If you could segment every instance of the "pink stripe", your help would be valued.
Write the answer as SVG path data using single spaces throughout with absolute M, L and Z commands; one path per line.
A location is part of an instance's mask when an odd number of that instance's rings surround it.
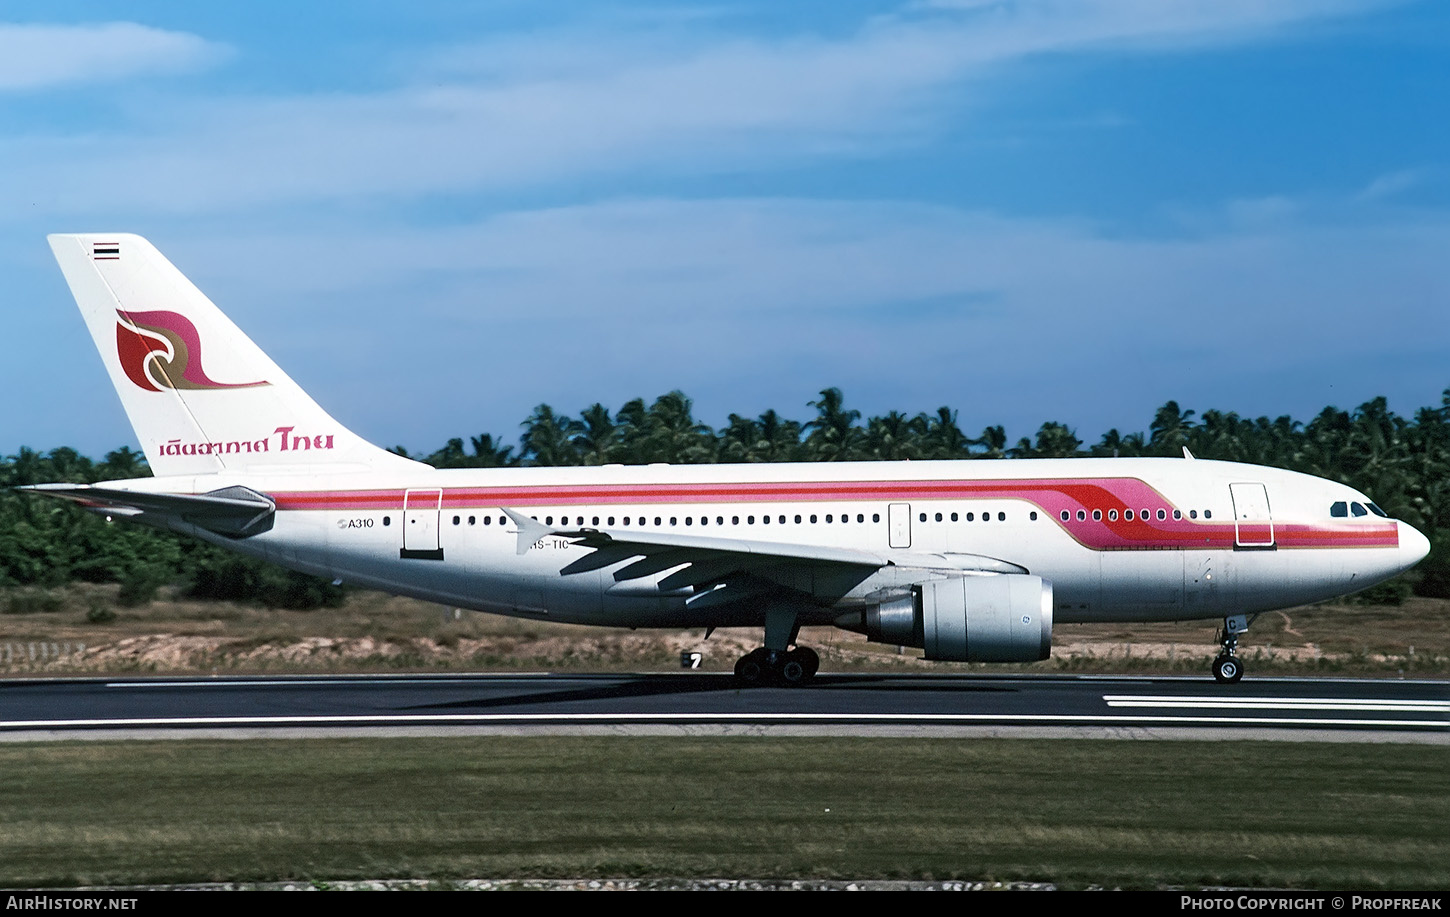
M 566 485 L 539 487 L 445 488 L 441 506 L 451 509 L 491 507 L 788 502 L 941 500 L 970 498 L 1024 500 L 1038 507 L 1082 545 L 1096 550 L 1172 548 L 1229 549 L 1236 545 L 1235 523 L 1170 518 L 1175 507 L 1153 487 L 1136 478 L 960 481 L 788 482 L 633 485 Z M 1393 523 L 1311 524 L 1275 522 L 1273 531 L 1279 547 L 1397 547 L 1399 530 Z M 403 509 L 404 490 L 289 492 L 271 494 L 281 510 Z M 1265 524 L 1243 524 L 1244 542 L 1268 541 L 1268 529 Z M 1161 521 L 1141 518 L 1145 509 L 1154 515 L 1161 507 L 1170 517 Z M 1092 520 L 1094 509 L 1102 511 L 1102 520 Z M 1078 522 L 1076 515 L 1081 508 L 1088 518 Z M 1132 522 L 1123 517 L 1129 509 L 1135 514 Z M 1118 511 L 1118 520 L 1109 520 L 1111 509 Z

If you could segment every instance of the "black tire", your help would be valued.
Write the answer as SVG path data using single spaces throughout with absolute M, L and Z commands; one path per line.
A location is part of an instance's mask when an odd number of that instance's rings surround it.
M 740 658 L 734 668 L 734 673 L 738 681 L 746 685 L 758 685 L 765 680 L 766 670 L 763 664 L 761 655 L 757 652 L 752 652 Z
M 796 656 L 800 661 L 804 668 L 808 679 L 812 677 L 819 671 L 820 663 L 820 658 L 816 651 L 808 647 L 799 647 L 795 652 Z
M 782 683 L 788 686 L 797 686 L 805 682 L 809 677 L 808 670 L 801 660 L 791 653 L 783 662 L 780 667 L 779 676 Z
M 1236 656 L 1225 654 L 1216 658 L 1213 665 L 1213 674 L 1217 682 L 1223 684 L 1237 683 L 1243 677 L 1243 664 Z

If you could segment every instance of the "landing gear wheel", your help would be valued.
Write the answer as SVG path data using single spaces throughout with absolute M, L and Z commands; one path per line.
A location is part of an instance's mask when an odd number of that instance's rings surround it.
M 790 654 L 784 661 L 780 667 L 779 674 L 780 679 L 785 685 L 792 686 L 800 685 L 809 678 L 806 668 L 799 658 L 795 658 L 795 654 Z
M 766 680 L 767 671 L 764 661 L 764 655 L 762 651 L 756 650 L 740 658 L 734 668 L 734 674 L 739 681 L 747 685 L 757 685 Z
M 820 664 L 820 658 L 816 651 L 807 647 L 798 647 L 792 654 L 799 660 L 805 671 L 807 679 L 811 678 L 818 672 Z
M 1220 683 L 1237 683 L 1243 676 L 1243 667 L 1241 661 L 1234 655 L 1222 654 L 1215 659 L 1212 669 L 1216 681 Z

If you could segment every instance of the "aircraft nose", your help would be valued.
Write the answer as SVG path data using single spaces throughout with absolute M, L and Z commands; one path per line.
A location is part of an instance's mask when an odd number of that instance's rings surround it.
M 1430 549 L 1430 544 L 1426 536 L 1413 527 L 1402 521 L 1397 522 L 1399 530 L 1399 544 L 1403 569 L 1409 569 L 1426 557 Z

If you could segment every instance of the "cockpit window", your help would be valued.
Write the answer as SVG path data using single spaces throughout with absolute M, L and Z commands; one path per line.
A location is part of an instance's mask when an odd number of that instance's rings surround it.
M 1337 501 L 1331 505 L 1330 513 L 1332 517 L 1346 517 L 1348 514 L 1347 501 Z
M 1371 512 L 1378 516 L 1385 518 L 1389 518 L 1388 514 L 1375 503 L 1371 502 L 1366 504 Z
M 1350 506 L 1351 512 L 1354 517 L 1361 517 L 1367 515 L 1368 513 L 1364 506 L 1357 502 L 1352 502 Z

